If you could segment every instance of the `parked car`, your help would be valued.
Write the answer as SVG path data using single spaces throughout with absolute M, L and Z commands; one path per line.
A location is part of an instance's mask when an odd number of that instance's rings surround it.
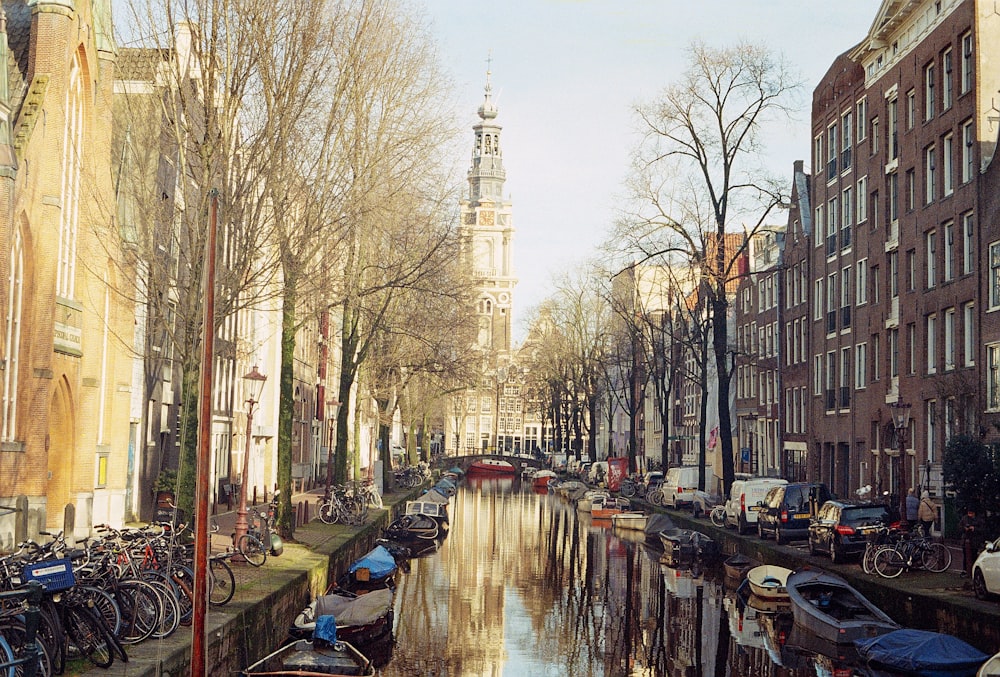
M 832 498 L 824 483 L 789 483 L 771 488 L 760 505 L 757 524 L 758 535 L 762 540 L 773 534 L 777 543 L 781 544 L 791 540 L 807 539 L 810 522 L 824 503 Z
M 829 500 L 821 506 L 815 518 L 811 520 L 808 530 L 809 551 L 812 555 L 819 552 L 828 553 L 833 563 L 843 562 L 847 557 L 859 555 L 865 551 L 868 535 L 880 525 L 889 523 L 890 515 L 889 509 L 885 504 L 871 503 L 856 504 L 838 500 Z
M 699 491 L 699 466 L 677 466 L 668 469 L 663 480 L 663 505 L 667 505 L 675 509 L 682 506 L 690 507 L 694 497 L 694 492 Z M 714 489 L 714 478 L 712 466 L 705 466 L 705 485 L 704 490 L 711 494 Z
M 725 503 L 726 514 L 725 521 L 727 526 L 735 526 L 740 534 L 745 534 L 756 527 L 757 519 L 757 514 L 760 509 L 760 505 L 767 493 L 773 487 L 787 483 L 785 479 L 762 477 L 753 477 L 748 479 L 736 480 L 731 484 L 730 497 Z
M 981 599 L 985 599 L 992 595 L 1000 594 L 1000 537 L 994 541 L 988 542 L 973 564 L 972 585 L 976 596 Z

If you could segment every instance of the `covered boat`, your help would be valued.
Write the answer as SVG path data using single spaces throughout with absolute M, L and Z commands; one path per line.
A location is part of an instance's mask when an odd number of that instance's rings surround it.
M 377 546 L 350 565 L 348 570 L 337 582 L 338 586 L 342 589 L 354 592 L 361 590 L 373 590 L 385 587 L 394 587 L 394 576 L 398 568 L 395 559 L 387 548 L 381 544 Z
M 448 497 L 453 497 L 457 492 L 457 486 L 455 482 L 446 477 L 443 477 L 437 481 L 433 488 L 435 490 Z
M 356 647 L 344 641 L 299 640 L 286 645 L 244 669 L 241 673 L 247 677 L 270 675 L 274 676 L 319 677 L 365 677 L 375 675 L 375 667 Z
M 392 630 L 393 610 L 393 591 L 387 587 L 360 595 L 344 592 L 338 592 L 319 596 L 297 615 L 289 631 L 290 636 L 294 639 L 306 639 L 312 636 L 316 625 L 316 619 L 324 615 L 332 615 L 335 620 L 337 638 L 351 642 L 355 646 L 361 646 L 387 635 Z
M 610 497 L 610 494 L 604 490 L 587 490 L 577 501 L 577 510 L 583 512 L 591 512 L 595 501 L 602 504 L 604 500 Z
M 988 660 L 989 656 L 956 637 L 940 633 L 906 628 L 894 630 L 876 637 L 859 639 L 854 642 L 859 654 L 871 664 L 928 677 L 974 677 L 980 667 Z
M 790 569 L 774 565 L 762 565 L 750 569 L 746 574 L 749 586 L 752 592 L 759 597 L 767 599 L 788 599 L 788 593 L 786 588 L 787 580 L 792 573 Z
M 469 467 L 468 474 L 491 475 L 516 475 L 516 470 L 514 465 L 507 461 L 499 459 L 487 458 L 483 458 L 472 463 Z
M 718 558 L 720 551 L 718 543 L 701 532 L 683 529 L 674 528 L 664 530 L 659 533 L 659 537 L 664 549 L 663 559 L 670 565 L 675 565 L 696 560 L 703 561 L 712 561 Z
M 858 640 L 888 633 L 901 628 L 898 624 L 839 576 L 820 570 L 804 569 L 788 575 L 786 585 L 795 623 L 810 631 L 822 639 L 839 644 L 848 644 Z
M 615 515 L 622 513 L 630 508 L 630 503 L 627 498 L 619 497 L 611 497 L 606 499 L 601 504 L 593 503 L 591 513 L 593 518 L 598 519 L 608 519 Z

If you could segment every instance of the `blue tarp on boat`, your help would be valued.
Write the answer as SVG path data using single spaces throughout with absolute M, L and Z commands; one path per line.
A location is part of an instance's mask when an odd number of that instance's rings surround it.
M 921 675 L 975 675 L 976 671 L 990 656 L 952 635 L 913 629 L 901 629 L 875 637 L 854 641 L 860 655 L 868 660 L 893 668 Z
M 354 562 L 349 569 L 349 573 L 354 573 L 361 568 L 368 568 L 371 578 L 381 578 L 386 576 L 393 572 L 396 568 L 396 562 L 392 555 L 384 546 L 379 545 L 365 555 Z

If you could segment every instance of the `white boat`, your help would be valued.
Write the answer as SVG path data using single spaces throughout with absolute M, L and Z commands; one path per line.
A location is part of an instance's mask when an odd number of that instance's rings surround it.
M 630 530 L 644 531 L 648 517 L 645 513 L 638 511 L 629 511 L 611 515 L 611 519 L 613 527 Z
M 1000 677 L 1000 651 L 994 655 L 985 663 L 981 667 L 977 673 L 977 677 Z
M 789 599 L 786 587 L 788 576 L 793 572 L 789 569 L 773 565 L 761 565 L 750 570 L 747 574 L 747 579 L 752 592 L 759 597 L 766 599 Z
M 577 502 L 577 510 L 583 512 L 591 512 L 595 499 L 602 501 L 611 495 L 608 492 L 603 490 L 591 490 L 584 493 L 584 494 Z

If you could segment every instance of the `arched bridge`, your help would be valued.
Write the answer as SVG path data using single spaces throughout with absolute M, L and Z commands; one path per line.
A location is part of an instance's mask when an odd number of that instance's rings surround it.
M 434 466 L 446 470 L 453 467 L 458 467 L 465 471 L 475 462 L 482 459 L 488 459 L 503 460 L 511 463 L 518 472 L 527 467 L 538 469 L 544 467 L 544 461 L 533 457 L 529 458 L 523 455 L 478 453 L 480 454 L 456 456 L 445 455 L 437 457 Z

